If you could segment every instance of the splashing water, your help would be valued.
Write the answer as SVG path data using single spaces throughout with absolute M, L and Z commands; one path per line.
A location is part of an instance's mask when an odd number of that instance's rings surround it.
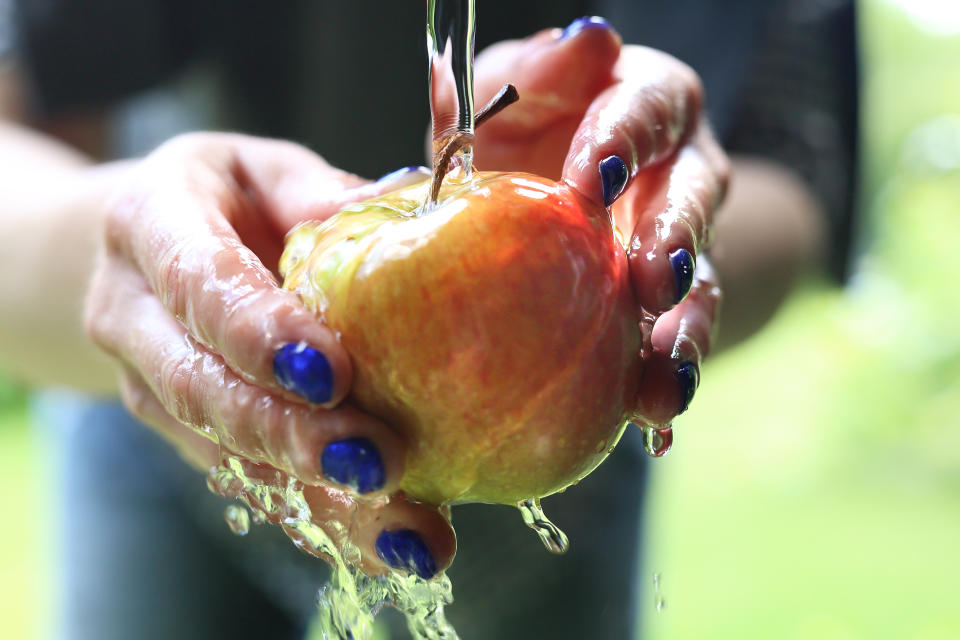
M 405 616 L 410 633 L 415 640 L 458 640 L 458 635 L 445 618 L 444 607 L 453 601 L 451 583 L 443 572 L 428 581 L 417 576 L 391 572 L 385 575 L 370 577 L 360 569 L 361 557 L 359 549 L 348 541 L 337 545 L 327 532 L 311 520 L 312 513 L 303 493 L 304 485 L 291 477 L 284 485 L 267 481 L 247 472 L 246 463 L 239 458 L 227 455 L 221 466 L 212 468 L 207 480 L 208 488 L 219 495 L 238 499 L 252 511 L 254 522 L 270 520 L 281 525 L 296 546 L 314 555 L 325 557 L 331 565 L 331 579 L 319 594 L 319 616 L 318 625 L 322 638 L 333 640 L 363 640 L 372 637 L 375 617 L 384 606 L 394 606 Z M 248 530 L 250 514 L 238 504 L 227 507 L 227 521 L 233 531 L 236 523 L 245 517 Z
M 224 515 L 226 522 L 232 533 L 241 536 L 246 536 L 250 529 L 250 515 L 245 507 L 235 504 L 231 504 L 226 507 Z
M 666 605 L 661 592 L 661 588 L 662 574 L 656 571 L 653 575 L 654 603 L 657 614 L 661 614 Z
M 473 74 L 475 31 L 475 0 L 428 0 L 427 15 L 427 45 L 429 60 L 428 77 L 432 124 L 432 138 L 436 146 L 455 133 L 473 134 L 475 124 Z M 463 181 L 469 181 L 472 168 L 472 145 L 468 145 L 459 150 L 460 164 L 464 171 Z
M 569 540 L 565 533 L 550 521 L 545 515 L 541 507 L 539 499 L 530 499 L 519 502 L 517 506 L 525 524 L 537 533 L 547 550 L 556 554 L 564 554 L 569 548 Z

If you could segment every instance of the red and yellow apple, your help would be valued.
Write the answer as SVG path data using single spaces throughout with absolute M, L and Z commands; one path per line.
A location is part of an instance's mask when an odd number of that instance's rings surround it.
M 481 502 L 510 504 L 560 491 L 592 471 L 609 453 L 620 436 L 639 383 L 641 339 L 624 249 L 616 236 L 608 211 L 562 183 L 522 173 L 475 173 L 467 183 L 445 179 L 436 204 L 421 214 L 429 185 L 416 185 L 349 207 L 324 222 L 303 224 L 290 232 L 281 264 L 285 287 L 294 291 L 338 334 L 352 358 L 355 372 L 350 401 L 399 430 L 410 444 L 402 490 L 409 496 L 433 504 Z

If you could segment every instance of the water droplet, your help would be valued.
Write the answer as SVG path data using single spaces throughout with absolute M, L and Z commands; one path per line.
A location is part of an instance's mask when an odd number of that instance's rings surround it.
M 537 533 L 547 550 L 556 554 L 563 554 L 569 549 L 569 538 L 546 517 L 541 507 L 539 499 L 527 499 L 517 504 L 525 524 Z
M 251 520 L 253 524 L 258 525 L 264 524 L 267 520 L 266 514 L 262 511 L 258 509 L 253 509 Z
M 224 515 L 226 521 L 232 533 L 242 536 L 246 535 L 249 531 L 250 527 L 250 517 L 249 513 L 245 507 L 236 504 L 232 504 L 226 507 Z
M 228 469 L 221 467 L 215 467 L 210 470 L 206 480 L 208 489 L 213 493 L 223 497 L 232 498 L 236 496 L 239 489 L 240 484 L 237 476 Z
M 654 427 L 646 426 L 641 427 L 643 434 L 643 443 L 645 451 L 649 456 L 657 458 L 665 455 L 671 449 L 673 442 L 672 426 L 668 426 L 660 429 Z
M 662 613 L 662 612 L 665 607 L 665 601 L 661 592 L 661 586 L 662 574 L 656 571 L 653 575 L 654 600 L 655 608 L 658 614 Z

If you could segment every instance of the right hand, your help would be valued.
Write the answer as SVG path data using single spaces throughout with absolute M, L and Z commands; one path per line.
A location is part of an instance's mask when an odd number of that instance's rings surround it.
M 598 204 L 607 205 L 626 242 L 632 285 L 638 301 L 638 320 L 650 334 L 651 349 L 641 354 L 644 364 L 640 390 L 631 409 L 631 421 L 662 427 L 686 410 L 698 386 L 700 365 L 711 345 L 721 293 L 715 273 L 704 253 L 710 239 L 715 211 L 722 201 L 729 178 L 729 162 L 702 115 L 703 90 L 698 76 L 687 65 L 662 52 L 645 47 L 626 45 L 604 19 L 580 18 L 565 30 L 545 30 L 524 40 L 497 43 L 479 55 L 476 64 L 476 95 L 480 104 L 507 82 L 515 84 L 521 99 L 477 130 L 476 163 L 483 169 L 526 171 L 561 180 Z
M 171 140 L 133 167 L 126 182 L 110 203 L 105 221 L 105 246 L 86 299 L 85 320 L 88 336 L 122 365 L 122 399 L 132 413 L 158 430 L 198 467 L 208 470 L 229 453 L 249 461 L 280 481 L 292 476 L 304 483 L 314 519 L 340 544 L 346 538 L 359 547 L 368 573 L 379 573 L 389 566 L 429 574 L 450 564 L 457 543 L 443 511 L 396 496 L 408 444 L 385 424 L 340 401 L 348 394 L 352 375 L 350 359 L 334 334 L 290 292 L 279 288 L 276 275 L 265 265 L 277 265 L 286 232 L 299 221 L 325 219 L 349 203 L 401 186 L 405 178 L 424 178 L 415 172 L 373 184 L 332 167 L 311 152 L 295 144 L 226 134 L 192 134 Z M 389 553 L 382 532 L 408 531 L 423 543 L 416 558 Z

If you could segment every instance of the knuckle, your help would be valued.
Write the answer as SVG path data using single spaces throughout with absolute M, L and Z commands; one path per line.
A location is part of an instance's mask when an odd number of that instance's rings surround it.
M 162 143 L 151 155 L 156 156 L 168 156 L 182 157 L 194 155 L 201 153 L 217 142 L 221 135 L 216 133 L 206 132 L 189 132 L 179 134 Z
M 152 394 L 143 382 L 134 375 L 126 372 L 121 379 L 121 399 L 123 404 L 130 413 L 135 417 L 143 421 L 149 422 L 156 401 Z
M 254 386 L 239 381 L 231 386 L 229 397 L 222 397 L 217 410 L 218 414 L 224 418 L 221 422 L 219 434 L 222 442 L 229 448 L 250 458 L 261 460 L 269 457 L 261 443 L 262 421 L 261 413 L 270 406 L 263 398 L 259 398 Z
M 284 314 L 283 304 L 272 296 L 268 295 L 268 291 L 264 289 L 253 289 L 234 300 L 223 312 L 221 342 L 222 344 L 243 346 L 238 351 L 244 354 L 249 354 L 258 347 L 265 329 L 264 324 L 275 321 L 279 314 Z
M 727 154 L 720 152 L 716 158 L 714 170 L 717 182 L 717 192 L 715 200 L 717 207 L 723 201 L 728 191 L 732 174 L 732 164 Z
M 205 430 L 209 426 L 204 405 L 199 358 L 196 354 L 181 354 L 172 357 L 161 363 L 156 374 L 160 400 L 169 413 L 181 423 Z
M 96 345 L 101 348 L 106 347 L 105 316 L 102 312 L 104 306 L 102 302 L 102 288 L 100 274 L 96 274 L 86 297 L 82 313 L 83 330 L 86 336 Z
M 680 63 L 685 86 L 684 97 L 692 113 L 698 112 L 703 106 L 705 92 L 702 80 L 693 68 L 684 63 Z
M 274 402 L 257 402 L 258 408 L 255 423 L 260 432 L 255 440 L 261 454 L 270 459 L 276 467 L 286 470 L 290 470 L 294 468 L 293 462 L 287 442 L 290 433 L 289 420 L 293 415 L 289 408 Z
M 95 346 L 108 353 L 115 354 L 118 350 L 116 333 L 114 323 L 114 315 L 115 295 L 114 288 L 110 286 L 108 276 L 105 272 L 106 267 L 101 264 L 96 271 L 85 298 L 82 311 L 82 324 L 84 333 Z
M 125 255 L 129 253 L 130 239 L 136 221 L 141 218 L 141 214 L 148 199 L 149 190 L 141 187 L 137 178 L 133 177 L 111 194 L 106 203 L 103 230 L 104 247 L 108 255 Z
M 157 256 L 153 271 L 155 280 L 152 287 L 163 305 L 180 321 L 184 320 L 186 313 L 186 294 L 188 277 L 184 268 L 185 247 L 183 242 L 174 242 L 163 248 Z

